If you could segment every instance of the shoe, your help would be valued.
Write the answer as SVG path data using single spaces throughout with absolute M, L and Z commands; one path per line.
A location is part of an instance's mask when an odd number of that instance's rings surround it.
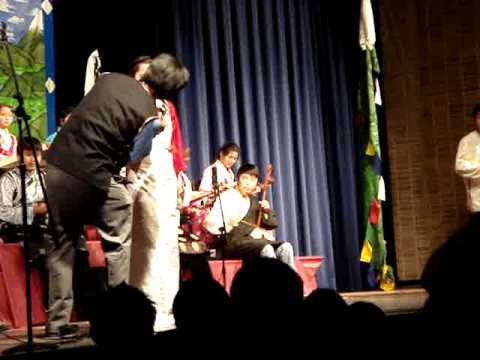
M 45 337 L 52 338 L 71 339 L 76 338 L 80 336 L 80 329 L 78 325 L 72 324 L 67 324 L 60 327 L 59 327 L 57 331 L 47 331 Z
M 10 329 L 10 325 L 7 322 L 3 321 L 0 320 L 0 332 L 2 332 Z

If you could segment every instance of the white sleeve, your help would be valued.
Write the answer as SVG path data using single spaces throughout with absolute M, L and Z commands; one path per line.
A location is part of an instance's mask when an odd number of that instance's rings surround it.
M 476 144 L 462 139 L 459 144 L 456 156 L 455 166 L 455 170 L 457 174 L 464 178 L 471 179 L 476 179 L 480 178 L 480 163 L 478 157 L 476 156 L 477 146 Z
M 210 191 L 213 189 L 212 182 L 212 166 L 209 166 L 204 170 L 199 188 L 199 191 Z
M 95 49 L 89 56 L 87 62 L 86 72 L 85 77 L 84 92 L 85 96 L 93 87 L 99 74 L 101 66 L 101 61 L 98 49 Z
M 220 202 L 217 198 L 212 208 L 204 220 L 203 225 L 210 233 L 216 235 L 220 234 L 220 228 L 223 227 L 223 222 L 221 210 L 220 206 Z M 223 213 L 225 221 L 226 232 L 229 233 L 232 229 L 232 221 L 235 217 L 235 207 L 230 206 L 234 203 L 234 200 L 228 191 L 218 195 L 221 197 L 221 201 L 223 208 Z

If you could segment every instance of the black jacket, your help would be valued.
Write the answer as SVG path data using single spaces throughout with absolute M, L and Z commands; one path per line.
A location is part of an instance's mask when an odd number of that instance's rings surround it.
M 54 165 L 67 173 L 104 191 L 108 188 L 112 175 L 126 164 L 133 140 L 139 129 L 147 118 L 157 115 L 154 100 L 136 80 L 128 76 L 115 73 L 101 76 L 92 89 L 83 99 L 72 114 L 69 120 L 59 133 L 47 154 L 47 163 Z

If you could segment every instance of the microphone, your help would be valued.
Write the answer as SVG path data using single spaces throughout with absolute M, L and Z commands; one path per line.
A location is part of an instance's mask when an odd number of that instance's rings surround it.
M 0 41 L 7 41 L 7 26 L 6 22 L 1 21 L 0 32 Z

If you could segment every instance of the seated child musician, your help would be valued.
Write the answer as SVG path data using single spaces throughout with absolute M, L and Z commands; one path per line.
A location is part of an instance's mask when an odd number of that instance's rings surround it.
M 271 238 L 271 230 L 277 227 L 278 223 L 275 213 L 266 200 L 259 201 L 254 195 L 257 191 L 259 172 L 257 166 L 248 163 L 241 166 L 237 174 L 237 185 L 233 188 L 222 192 L 214 203 L 213 207 L 204 222 L 204 227 L 212 234 L 219 235 L 223 226 L 222 211 L 225 224 L 226 239 L 222 249 L 225 257 L 230 258 L 243 259 L 251 257 L 265 257 L 276 258 L 294 268 L 294 255 L 292 246 L 289 242 L 276 241 Z M 260 215 L 260 222 L 257 227 L 258 217 Z
M 23 142 L 23 153 L 26 171 L 26 192 L 27 214 L 27 223 L 31 231 L 41 231 L 41 228 L 46 230 L 47 207 L 44 201 L 44 195 L 40 184 L 39 175 L 36 171 L 34 156 L 41 164 L 42 156 L 42 146 L 39 140 L 35 138 L 24 137 Z M 0 178 L 0 227 L 3 233 L 4 240 L 8 242 L 14 242 L 23 240 L 19 234 L 21 228 L 22 230 L 23 218 L 21 192 L 21 179 L 19 167 L 15 167 L 2 175 Z M 31 235 L 31 237 L 36 239 L 39 243 L 34 245 L 32 249 L 40 251 L 45 247 L 41 239 L 42 237 Z M 18 153 L 16 157 L 21 157 Z

